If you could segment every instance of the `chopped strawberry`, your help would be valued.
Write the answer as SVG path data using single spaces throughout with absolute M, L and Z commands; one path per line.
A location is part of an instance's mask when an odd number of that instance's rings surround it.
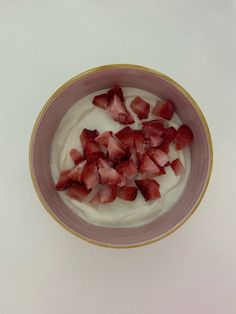
M 151 158 L 157 165 L 162 167 L 168 162 L 169 158 L 169 157 L 166 153 L 161 150 L 157 148 L 152 148 L 154 149 L 151 149 L 149 154 Z
M 92 102 L 95 105 L 105 110 L 107 105 L 107 94 L 103 94 L 95 96 Z
M 166 153 L 167 155 L 169 152 L 169 143 L 165 141 L 163 141 L 159 147 L 159 149 Z
M 116 197 L 117 193 L 117 189 L 118 189 L 116 185 L 111 185 L 103 184 L 100 191 L 100 202 L 103 203 L 108 203 L 114 201 Z
M 154 120 L 148 121 L 146 121 L 142 123 L 142 129 L 146 137 L 149 138 L 151 136 L 161 136 L 164 130 L 164 125 L 162 120 L 158 119 Z
M 107 161 L 100 158 L 99 157 L 98 164 L 98 170 L 100 177 L 101 183 L 108 184 L 112 185 L 115 184 L 117 185 L 122 183 L 122 179 L 121 175 L 117 172 L 117 170 L 112 168 Z
M 127 126 L 115 134 L 116 137 L 123 143 L 128 147 L 131 148 L 135 147 L 134 146 L 134 133 L 132 129 L 128 126 Z
M 163 167 L 159 167 L 160 172 L 156 175 L 159 176 L 166 174 L 165 168 Z
M 109 159 L 114 160 L 120 160 L 126 153 L 125 147 L 122 144 L 118 139 L 111 137 L 108 142 L 108 149 Z
M 181 175 L 184 171 L 184 167 L 180 160 L 178 158 L 176 159 L 175 160 L 171 162 L 171 167 L 173 170 L 176 176 L 177 176 Z
M 148 118 L 149 113 L 150 111 L 150 107 L 149 103 L 145 102 L 141 97 L 137 96 L 131 103 L 130 106 L 134 113 L 136 113 L 136 114 L 140 120 Z
M 99 182 L 99 177 L 98 170 L 96 164 L 96 162 L 91 162 L 93 163 L 87 163 L 84 170 L 82 174 L 82 180 L 85 184 L 88 190 L 96 186 Z
M 168 143 L 172 143 L 170 142 L 174 141 L 175 138 L 177 133 L 176 129 L 173 127 L 168 127 L 170 128 L 166 128 L 163 133 L 162 136 L 163 140 Z
M 87 162 L 88 161 L 84 160 L 82 161 L 73 169 L 72 169 L 68 175 L 70 179 L 75 180 L 73 181 L 81 182 L 82 178 L 82 174 L 84 170 L 87 163 Z
M 69 196 L 72 198 L 77 199 L 75 200 L 83 201 L 85 197 L 89 194 L 91 190 L 88 190 L 84 184 L 76 183 L 75 183 L 68 189 L 67 194 Z
M 154 174 L 158 174 L 160 171 L 158 167 L 147 154 L 145 154 L 142 161 L 141 161 L 139 169 L 141 173 Z
M 123 92 L 120 86 L 118 85 L 116 85 L 112 87 L 107 93 L 107 97 L 108 101 L 115 95 L 116 95 L 120 98 L 123 103 L 124 101 L 124 99 Z
M 105 145 L 103 146 L 107 147 L 109 139 L 112 137 L 112 132 L 110 131 L 106 131 L 104 132 L 95 138 L 95 141 L 99 143 L 101 145 Z
M 124 200 L 131 201 L 135 200 L 137 195 L 137 188 L 135 187 L 128 186 L 124 186 L 120 188 L 119 187 L 117 194 L 118 197 Z
M 82 147 L 84 148 L 85 144 L 89 141 L 93 141 L 99 134 L 97 130 L 95 129 L 96 130 L 91 130 L 84 128 L 80 135 L 80 139 Z
M 68 176 L 71 171 L 72 170 L 66 170 L 61 172 L 58 180 L 55 186 L 55 187 L 57 191 L 61 191 L 66 189 L 70 187 L 72 185 L 73 181 L 69 176 Z
M 170 120 L 171 120 L 174 111 L 174 107 L 173 103 L 169 100 L 164 100 L 162 101 L 158 101 L 154 109 L 153 110 L 153 114 L 162 117 L 163 119 Z
M 160 145 L 163 141 L 162 137 L 159 135 L 150 135 L 149 139 L 149 143 L 150 147 L 156 147 Z
M 193 134 L 190 128 L 186 125 L 181 125 L 177 131 L 176 137 L 175 140 L 176 146 L 176 150 L 180 150 L 189 145 L 193 138 Z
M 95 197 L 91 197 L 93 198 L 88 202 L 92 205 L 98 205 L 100 202 L 100 192 L 98 191 L 94 196 Z
M 83 150 L 85 158 L 89 161 L 94 161 L 98 159 L 100 157 L 104 157 L 104 153 L 100 151 L 100 148 L 97 142 L 93 141 L 90 141 L 85 143 L 84 150 Z
M 145 139 L 144 133 L 140 130 L 135 130 L 133 131 L 134 141 L 134 145 L 137 151 L 137 152 L 142 153 L 144 153 L 146 151 L 147 147 L 147 141 Z
M 120 174 L 124 175 L 125 178 L 132 179 L 137 175 L 137 168 L 133 160 L 131 159 L 126 161 L 125 161 L 120 164 L 116 167 L 116 169 Z
M 72 159 L 76 165 L 80 163 L 80 162 L 84 160 L 84 158 L 82 154 L 75 148 L 73 148 L 72 150 L 71 148 L 70 155 Z
M 111 117 L 122 124 L 130 124 L 134 123 L 134 121 L 131 114 L 130 113 L 127 109 L 125 105 L 117 95 L 116 94 L 108 100 L 107 110 Z
M 159 185 L 155 180 L 151 179 L 145 179 L 143 180 L 136 180 L 135 182 L 146 201 L 153 200 L 154 200 L 161 197 L 159 189 Z

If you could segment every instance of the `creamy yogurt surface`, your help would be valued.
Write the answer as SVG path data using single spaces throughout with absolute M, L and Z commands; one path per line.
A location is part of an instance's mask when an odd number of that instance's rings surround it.
M 135 201 L 126 201 L 119 198 L 110 203 L 93 206 L 88 203 L 94 193 L 90 193 L 84 202 L 73 199 L 66 195 L 66 191 L 58 192 L 65 204 L 83 219 L 90 223 L 101 226 L 116 227 L 133 227 L 145 224 L 151 221 L 172 207 L 177 201 L 181 195 L 186 185 L 190 171 L 191 165 L 191 155 L 189 147 L 185 147 L 183 150 L 175 151 L 174 144 L 170 144 L 169 161 L 179 158 L 185 168 L 184 174 L 176 177 L 171 167 L 165 167 L 166 174 L 155 178 L 160 185 L 161 198 L 153 201 L 145 201 L 139 190 Z M 51 152 L 51 170 L 53 179 L 55 183 L 57 182 L 60 172 L 64 170 L 73 168 L 74 164 L 69 153 L 72 148 L 76 148 L 82 152 L 82 149 L 79 136 L 84 128 L 91 129 L 97 129 L 99 133 L 110 130 L 115 133 L 125 127 L 111 118 L 106 111 L 93 105 L 92 102 L 94 96 L 107 92 L 106 89 L 91 94 L 81 99 L 70 108 L 63 118 L 57 129 L 52 143 Z M 131 101 L 137 96 L 141 97 L 150 104 L 151 109 L 148 119 L 142 120 L 142 122 L 159 118 L 151 114 L 153 108 L 158 100 L 157 96 L 143 90 L 128 87 L 123 89 L 126 105 L 131 112 L 136 122 L 130 126 L 134 129 L 141 129 L 141 122 L 130 108 Z M 175 113 L 170 121 L 166 121 L 168 125 L 177 128 L 183 123 Z

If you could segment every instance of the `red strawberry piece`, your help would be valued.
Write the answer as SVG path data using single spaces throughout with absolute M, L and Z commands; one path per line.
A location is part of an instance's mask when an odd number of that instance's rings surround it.
M 101 145 L 105 145 L 103 146 L 107 147 L 109 139 L 112 137 L 112 132 L 110 131 L 106 131 L 104 132 L 95 138 L 95 141 L 99 143 Z
M 73 169 L 72 169 L 68 175 L 70 179 L 75 180 L 73 181 L 81 182 L 82 178 L 82 174 L 84 170 L 87 163 L 87 162 L 88 161 L 84 160 L 82 161 Z
M 118 189 L 117 196 L 122 199 L 124 200 L 131 201 L 135 200 L 137 195 L 137 188 L 135 187 L 127 186 L 123 186 Z
M 137 168 L 133 160 L 131 159 L 126 161 L 125 161 L 120 164 L 116 167 L 116 169 L 120 174 L 124 175 L 125 178 L 132 179 L 137 175 Z
M 100 192 L 98 191 L 94 196 L 95 197 L 91 197 L 93 198 L 88 202 L 92 205 L 98 205 L 100 202 Z
M 169 157 L 166 153 L 161 150 L 157 148 L 153 148 L 153 150 L 152 148 L 149 154 L 151 158 L 155 163 L 157 165 L 163 167 L 168 162 L 169 158 Z
M 65 170 L 60 173 L 59 178 L 55 186 L 55 187 L 57 191 L 61 191 L 66 189 L 70 187 L 72 185 L 73 181 L 69 176 L 68 176 L 71 171 L 72 170 Z
M 170 166 L 172 164 L 168 161 L 165 165 L 164 167 Z
M 159 147 L 159 149 L 166 153 L 167 155 L 169 152 L 169 143 L 165 141 L 163 141 Z
M 134 133 L 132 129 L 128 126 L 127 126 L 115 134 L 116 137 L 123 143 L 128 147 L 131 148 L 135 147 L 134 146 Z
M 120 98 L 123 103 L 124 101 L 124 99 L 123 92 L 120 86 L 118 85 L 116 85 L 112 87 L 107 93 L 107 97 L 108 101 L 115 95 L 116 95 Z
M 159 135 L 150 135 L 149 139 L 149 143 L 150 147 L 156 147 L 160 145 L 163 141 L 162 137 Z
M 141 97 L 137 96 L 131 103 L 130 106 L 133 112 L 136 113 L 136 114 L 140 120 L 148 118 L 149 113 L 150 111 L 150 107 L 149 103 L 145 102 Z
M 70 155 L 72 159 L 76 165 L 80 163 L 80 162 L 84 160 L 84 158 L 82 154 L 75 148 L 73 148 L 72 150 L 71 148 Z
M 119 97 L 115 94 L 111 99 L 109 99 L 107 107 L 108 112 L 113 119 L 121 123 L 124 123 L 125 125 L 128 116 L 128 112 L 125 106 L 125 105 Z
M 176 137 L 175 140 L 176 146 L 176 150 L 180 150 L 189 145 L 193 138 L 193 134 L 190 128 L 186 125 L 181 125 L 177 131 Z
M 139 169 L 141 173 L 154 174 L 158 174 L 160 171 L 158 167 L 147 154 L 145 154 L 142 161 L 141 161 Z
M 85 143 L 84 150 L 83 150 L 85 158 L 89 161 L 94 161 L 98 159 L 100 157 L 105 157 L 103 152 L 100 151 L 100 148 L 98 143 L 94 141 L 90 141 Z
M 99 182 L 99 177 L 98 170 L 96 164 L 96 162 L 91 162 L 93 163 L 87 163 L 84 170 L 82 174 L 82 180 L 85 184 L 88 190 L 96 186 Z
M 98 164 L 98 170 L 100 177 L 101 183 L 108 184 L 112 185 L 115 184 L 117 185 L 122 183 L 122 179 L 121 175 L 117 172 L 117 170 L 112 168 L 107 161 L 100 158 L 99 157 Z
M 171 120 L 174 111 L 174 107 L 173 103 L 169 100 L 164 100 L 162 101 L 158 101 L 154 109 L 153 110 L 153 114 L 162 117 L 163 119 L 170 120 Z
M 156 175 L 159 176 L 166 174 L 166 172 L 164 168 L 165 167 L 159 167 L 160 172 Z
M 151 179 L 146 179 L 142 180 L 136 180 L 135 182 L 139 189 L 146 201 L 153 200 L 154 200 L 161 197 L 159 189 L 159 185 L 155 180 Z
M 95 96 L 92 102 L 95 105 L 101 108 L 102 109 L 106 109 L 107 103 L 108 102 L 107 99 L 107 94 L 103 94 Z
M 176 159 L 175 160 L 171 162 L 171 167 L 173 170 L 176 176 L 177 176 L 181 175 L 184 171 L 184 167 L 180 160 L 178 158 Z
M 68 189 L 67 194 L 69 196 L 72 198 L 77 199 L 75 200 L 83 201 L 90 192 L 92 190 L 88 190 L 84 184 L 75 183 Z
M 82 147 L 84 148 L 85 144 L 89 141 L 93 141 L 99 134 L 97 130 L 95 129 L 96 130 L 91 130 L 84 128 L 80 135 L 80 139 Z
M 122 124 L 128 125 L 129 124 L 133 124 L 135 121 L 133 118 L 132 114 L 127 110 L 128 113 L 127 118 L 125 122 L 125 123 Z
M 126 153 L 125 147 L 122 144 L 118 139 L 111 137 L 108 142 L 108 149 L 109 159 L 114 160 L 120 160 Z
M 117 193 L 117 189 L 118 189 L 116 185 L 109 185 L 105 184 L 101 186 L 100 193 L 100 202 L 103 203 L 108 203 L 114 201 L 116 197 Z
M 164 130 L 164 125 L 162 120 L 158 119 L 154 120 L 148 121 L 142 123 L 143 126 L 142 127 L 143 132 L 148 139 L 151 136 L 161 136 Z
M 174 141 L 175 138 L 177 133 L 176 129 L 173 127 L 168 127 L 170 128 L 166 128 L 163 133 L 162 136 L 162 137 L 165 142 L 172 143 L 170 142 Z
M 144 153 L 146 151 L 147 147 L 147 141 L 145 139 L 144 133 L 140 130 L 135 130 L 133 131 L 134 141 L 134 145 L 137 151 L 137 152 L 142 153 Z

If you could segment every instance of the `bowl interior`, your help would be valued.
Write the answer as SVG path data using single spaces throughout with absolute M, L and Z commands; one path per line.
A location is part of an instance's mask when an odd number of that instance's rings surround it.
M 191 98 L 183 89 L 170 79 L 161 74 L 151 70 L 136 66 L 113 66 L 101 67 L 81 74 L 64 85 L 51 97 L 42 111 L 37 121 L 33 132 L 31 144 L 31 171 L 35 187 L 41 200 L 49 212 L 63 225 L 69 230 L 83 238 L 101 245 L 120 247 L 127 246 L 135 246 L 158 239 L 169 233 L 184 221 L 194 210 L 204 193 L 209 178 L 211 167 L 211 144 L 210 135 L 205 120 L 197 106 Z M 187 186 L 181 197 L 171 209 L 153 221 L 145 225 L 131 228 L 112 228 L 95 226 L 88 223 L 73 213 L 63 202 L 55 190 L 50 169 L 50 150 L 54 134 L 61 120 L 69 108 L 80 99 L 92 92 L 113 86 L 115 83 L 123 86 L 140 88 L 150 92 L 162 98 L 169 98 L 174 102 L 177 114 L 179 115 L 183 122 L 191 126 L 194 136 L 194 140 L 191 146 L 192 163 L 191 170 Z

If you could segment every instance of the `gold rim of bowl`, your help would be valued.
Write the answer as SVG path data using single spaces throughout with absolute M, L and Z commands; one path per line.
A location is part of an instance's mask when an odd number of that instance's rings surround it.
M 177 82 L 165 75 L 158 71 L 143 66 L 130 64 L 110 64 L 92 68 L 83 72 L 69 80 L 56 90 L 52 96 L 48 100 L 41 110 L 37 118 L 32 131 L 29 148 L 29 161 L 31 178 L 38 197 L 42 204 L 50 215 L 63 227 L 68 231 L 80 238 L 90 243 L 100 246 L 110 248 L 133 248 L 146 245 L 160 240 L 171 234 L 176 230 L 189 219 L 191 215 L 195 212 L 201 201 L 208 187 L 212 171 L 213 163 L 213 150 L 211 137 L 209 129 L 205 118 L 200 108 L 196 102 L 188 92 L 181 86 Z M 61 221 L 58 218 L 52 211 L 45 201 L 43 196 L 40 191 L 36 178 L 32 160 L 33 156 L 33 146 L 37 130 L 43 116 L 48 107 L 51 105 L 52 101 L 68 87 L 83 77 L 96 72 L 104 70 L 114 69 L 115 68 L 126 68 L 142 70 L 150 73 L 159 76 L 167 81 L 182 93 L 189 101 L 192 105 L 196 111 L 205 129 L 209 149 L 210 157 L 209 163 L 210 163 L 207 177 L 205 183 L 204 187 L 195 204 L 190 212 L 178 223 L 172 228 L 167 231 L 163 234 L 157 237 L 140 243 L 127 245 L 116 245 L 108 243 L 105 243 L 88 238 L 80 234 L 67 226 Z

